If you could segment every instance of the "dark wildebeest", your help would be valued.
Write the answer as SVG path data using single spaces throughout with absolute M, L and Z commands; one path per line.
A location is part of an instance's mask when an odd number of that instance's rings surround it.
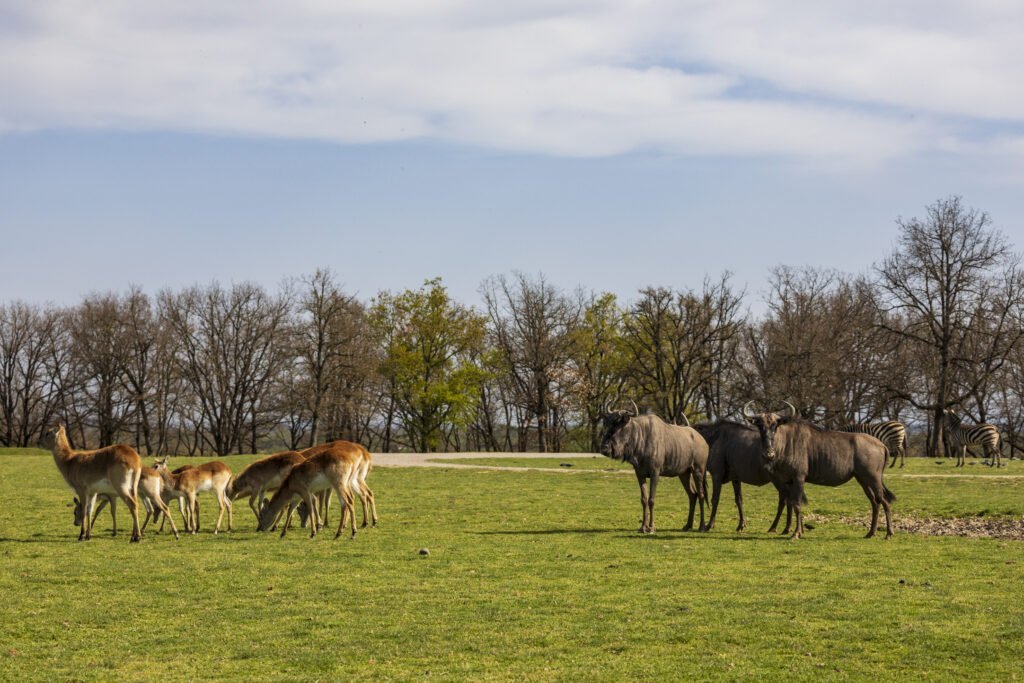
M 643 517 L 639 531 L 645 533 L 654 533 L 654 502 L 659 476 L 679 477 L 689 498 L 689 516 L 684 531 L 692 529 L 696 503 L 700 505 L 700 531 L 705 530 L 704 515 L 706 487 L 704 480 L 709 448 L 700 433 L 688 426 L 672 425 L 653 415 L 639 415 L 634 403 L 634 414 L 624 410 L 605 411 L 602 415 L 605 431 L 600 449 L 601 455 L 633 464 L 640 489 Z M 646 482 L 649 478 L 650 482 L 649 493 Z
M 890 505 L 896 498 L 884 485 L 882 475 L 888 460 L 887 449 L 878 439 L 866 434 L 831 431 L 796 418 L 796 410 L 787 402 L 787 414 L 768 412 L 757 414 L 750 411 L 751 401 L 744 406 L 742 415 L 758 429 L 762 452 L 774 482 L 786 493 L 788 505 L 795 511 L 796 525 L 793 538 L 801 538 L 803 530 L 802 506 L 804 483 L 810 483 L 828 486 L 839 486 L 854 477 L 862 487 L 872 507 L 872 519 L 867 537 L 872 537 L 877 530 L 879 506 L 884 509 L 887 527 L 886 539 L 892 536 Z
M 746 527 L 743 509 L 741 484 L 760 486 L 774 482 L 762 457 L 761 441 L 759 431 L 751 425 L 728 420 L 719 420 L 692 425 L 709 445 L 707 470 L 712 480 L 711 512 L 707 527 L 709 531 L 714 527 L 721 489 L 724 483 L 732 482 L 739 518 L 737 531 L 742 531 Z M 777 486 L 778 494 L 777 514 L 768 531 L 775 531 L 785 504 L 785 497 L 781 488 Z M 788 515 L 784 533 L 789 532 L 790 520 Z

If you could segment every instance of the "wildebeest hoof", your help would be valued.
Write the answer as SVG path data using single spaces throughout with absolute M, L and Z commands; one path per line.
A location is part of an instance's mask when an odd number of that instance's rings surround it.
M 864 539 L 871 538 L 875 535 L 875 532 L 873 531 L 869 531 L 865 536 Z

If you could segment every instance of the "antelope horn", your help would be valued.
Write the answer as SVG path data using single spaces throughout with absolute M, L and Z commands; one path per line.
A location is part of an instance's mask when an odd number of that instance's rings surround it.
M 680 415 L 684 423 L 685 423 L 684 426 L 689 427 L 691 426 L 690 422 L 684 412 L 681 412 Z
M 640 415 L 639 410 L 636 403 L 631 399 L 630 399 L 633 406 L 635 416 L 639 416 Z
M 796 417 L 797 413 L 796 409 L 792 404 L 787 401 L 782 401 L 787 407 L 789 411 L 789 417 Z
M 746 403 L 743 407 L 742 412 L 743 417 L 749 420 L 756 416 L 756 414 L 750 411 L 750 406 L 755 402 L 752 400 Z

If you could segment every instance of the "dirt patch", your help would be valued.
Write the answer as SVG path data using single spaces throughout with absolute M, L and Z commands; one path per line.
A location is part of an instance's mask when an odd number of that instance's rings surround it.
M 922 534 L 932 536 L 956 536 L 974 538 L 994 538 L 1024 541 L 1024 519 L 975 517 L 959 518 L 919 518 L 902 515 L 897 515 L 893 523 L 894 531 Z M 866 526 L 871 519 L 864 517 L 840 517 L 839 521 L 848 524 Z M 880 522 L 880 527 L 884 526 L 884 518 Z

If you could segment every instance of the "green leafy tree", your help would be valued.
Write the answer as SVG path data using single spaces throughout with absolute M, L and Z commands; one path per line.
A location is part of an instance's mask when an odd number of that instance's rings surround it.
M 391 386 L 395 417 L 400 421 L 409 444 L 419 452 L 438 451 L 448 431 L 468 425 L 473 416 L 484 374 L 478 364 L 472 362 L 473 355 L 481 353 L 484 337 L 484 319 L 472 309 L 453 302 L 439 278 L 426 281 L 422 288 L 395 294 L 384 292 L 375 299 L 371 311 L 371 320 L 382 342 L 384 355 L 381 372 Z
M 622 392 L 628 360 L 622 334 L 622 312 L 613 293 L 593 294 L 585 304 L 579 325 L 572 332 L 572 359 L 579 376 L 578 395 L 585 434 L 585 443 L 578 444 L 591 451 L 597 451 L 600 445 L 601 432 L 600 416 L 606 405 L 616 401 Z

